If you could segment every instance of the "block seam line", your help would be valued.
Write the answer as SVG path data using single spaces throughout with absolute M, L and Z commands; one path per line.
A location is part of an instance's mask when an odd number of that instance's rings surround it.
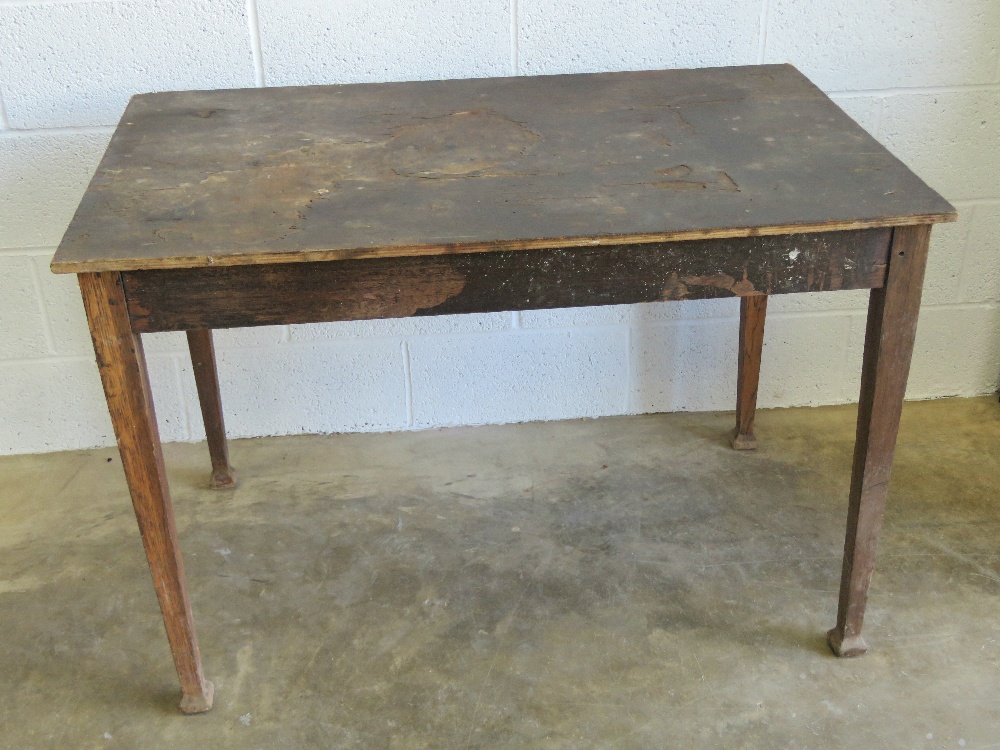
M 886 107 L 886 97 L 880 97 L 878 101 L 879 103 L 874 126 L 874 138 L 881 138 L 884 115 Z
M 43 336 L 45 340 L 49 355 L 54 356 L 58 355 L 52 328 L 49 318 L 38 270 L 33 258 L 38 256 L 23 256 L 29 258 L 28 265 L 37 305 L 41 316 Z
M 91 126 L 63 126 L 28 128 L 12 128 L 0 131 L 0 138 L 16 138 L 36 136 L 60 136 L 71 135 L 104 134 L 110 137 L 115 131 L 115 125 L 93 125 Z
M 510 49 L 512 70 L 512 74 L 516 76 L 520 74 L 519 45 L 519 0 L 510 0 L 510 14 L 511 18 L 510 39 Z
M 626 370 L 625 377 L 624 414 L 633 414 L 633 394 L 634 388 L 633 377 L 634 369 L 632 360 L 633 358 L 633 352 L 632 348 L 633 342 L 632 321 L 626 326 L 625 341 L 625 364 Z
M 411 369 L 410 360 L 409 343 L 407 339 L 402 339 L 401 344 L 402 361 L 403 367 L 405 408 L 406 428 L 410 430 L 414 429 L 414 425 Z
M 7 110 L 3 93 L 2 87 L 0 87 L 0 127 L 4 130 L 12 130 Z
M 762 0 L 759 27 L 759 37 L 758 64 L 764 64 L 766 58 L 767 38 L 767 34 L 769 22 L 770 0 Z
M 255 74 L 256 87 L 266 87 L 265 73 L 262 56 L 262 49 L 259 19 L 258 6 L 257 0 L 247 0 L 246 8 L 248 28 L 250 36 L 251 51 Z
M 864 321 L 866 328 L 867 311 L 859 311 L 858 313 L 847 316 L 847 328 L 839 380 L 842 385 L 841 395 L 843 399 L 852 399 L 853 384 L 851 381 L 855 372 L 860 372 L 860 368 L 856 371 L 851 367 L 852 359 L 852 351 L 851 346 L 854 339 L 857 324 L 859 320 Z
M 966 207 L 971 208 L 977 205 L 989 205 L 997 203 L 1000 203 L 1000 197 L 977 197 L 979 198 L 957 199 L 952 199 L 950 202 L 957 208 L 961 208 Z
M 34 246 L 29 245 L 25 246 L 0 247 L 0 256 L 15 257 L 39 257 L 46 256 L 51 257 L 55 251 L 55 247 L 51 245 L 38 245 Z
M 183 432 L 185 436 L 184 441 L 189 442 L 193 441 L 192 422 L 191 410 L 192 406 L 188 402 L 184 387 L 183 368 L 182 359 L 180 354 L 172 354 L 171 357 L 174 374 L 175 386 L 177 390 L 181 408 L 182 422 Z
M 887 87 L 864 89 L 836 89 L 824 90 L 827 95 L 834 96 L 852 97 L 873 96 L 891 97 L 896 96 L 946 94 L 972 92 L 976 91 L 989 92 L 1000 91 L 1000 83 L 992 82 L 988 83 L 968 84 L 932 85 L 905 87 Z
M 972 231 L 977 213 L 975 206 L 971 206 L 963 210 L 967 213 L 965 224 L 965 235 L 962 242 L 963 249 L 959 267 L 957 290 L 958 304 L 969 304 L 966 299 L 968 291 L 969 281 L 968 276 L 969 272 L 968 268 L 969 264 L 968 258 L 970 251 L 970 245 L 972 237 Z
M 89 364 L 95 361 L 93 354 L 89 355 L 65 355 L 30 357 L 23 357 L 11 358 L 0 360 L 0 369 L 11 367 L 18 367 L 29 366 L 39 364 L 57 364 L 62 365 L 68 363 L 74 363 Z

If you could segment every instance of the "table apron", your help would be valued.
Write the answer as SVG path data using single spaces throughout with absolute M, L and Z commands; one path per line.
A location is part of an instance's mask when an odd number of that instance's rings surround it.
M 144 332 L 403 317 L 602 305 L 733 296 L 874 288 L 884 285 L 892 228 L 868 229 L 641 244 L 310 262 L 127 271 L 122 274 L 131 325 L 136 332 Z

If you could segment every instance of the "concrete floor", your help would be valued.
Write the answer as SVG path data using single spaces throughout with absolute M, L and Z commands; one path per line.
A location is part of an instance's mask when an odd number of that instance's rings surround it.
M 175 677 L 116 453 L 109 449 L 0 459 L 0 746 L 12 748 L 770 748 L 1000 748 L 1000 404 L 985 398 L 907 404 L 866 628 L 873 651 L 858 660 L 837 660 L 822 637 L 834 620 L 855 414 L 853 407 L 764 411 L 758 417 L 759 451 L 739 454 L 726 446 L 730 414 L 675 414 L 422 432 L 241 440 L 231 446 L 242 484 L 232 493 L 208 491 L 205 445 L 168 444 L 165 450 L 206 672 L 218 687 L 215 709 L 195 718 L 178 715 Z

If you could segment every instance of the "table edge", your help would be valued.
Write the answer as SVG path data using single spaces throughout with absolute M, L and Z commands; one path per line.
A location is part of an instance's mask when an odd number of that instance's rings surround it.
M 67 261 L 54 256 L 49 269 L 56 274 L 191 268 L 218 266 L 264 265 L 271 264 L 443 255 L 521 250 L 525 251 L 608 245 L 648 244 L 662 242 L 722 239 L 906 226 L 954 222 L 959 218 L 954 207 L 950 213 L 925 214 L 866 220 L 845 220 L 817 223 L 773 226 L 683 230 L 676 232 L 554 238 L 501 240 L 485 242 L 303 250 L 291 252 L 249 252 L 212 256 L 153 258 L 137 264 L 134 259 L 115 260 Z

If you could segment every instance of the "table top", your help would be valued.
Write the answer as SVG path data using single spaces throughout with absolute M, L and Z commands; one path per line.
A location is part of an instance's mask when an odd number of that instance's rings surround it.
M 954 220 L 955 210 L 789 64 L 685 70 L 161 93 L 133 96 L 53 260 L 54 272 L 77 272 L 232 265 L 651 242 L 904 225 Z

